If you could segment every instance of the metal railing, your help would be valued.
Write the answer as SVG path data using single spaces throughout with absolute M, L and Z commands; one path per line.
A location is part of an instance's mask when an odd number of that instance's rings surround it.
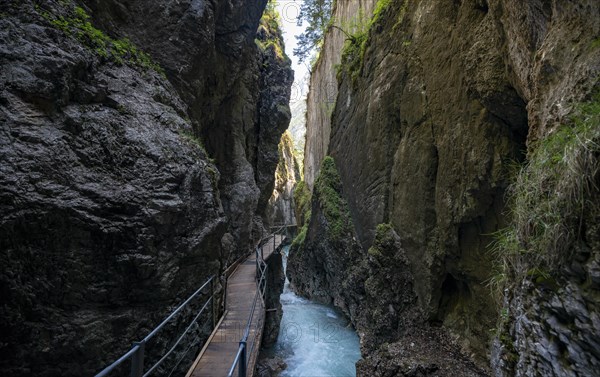
M 131 359 L 131 364 L 130 377 L 144 377 L 149 376 L 159 368 L 159 367 L 173 352 L 192 328 L 197 324 L 197 320 L 211 302 L 212 308 L 213 329 L 216 324 L 216 311 L 214 298 L 216 282 L 214 274 L 198 289 L 155 328 L 141 341 L 133 343 L 133 347 L 126 353 L 113 363 L 97 374 L 96 377 L 102 377 L 107 376 L 127 360 Z M 181 335 L 164 355 L 144 373 L 144 363 L 146 344 L 158 333 L 199 295 L 204 291 L 210 283 L 211 289 L 211 294 L 208 298 Z M 194 344 L 192 343 L 175 365 L 174 370 L 176 369 Z
M 266 287 L 267 266 L 263 259 L 261 261 L 263 266 L 260 270 L 260 277 L 257 277 L 257 291 L 255 295 L 250 313 L 244 332 L 243 336 L 239 343 L 238 351 L 228 374 L 228 377 L 234 377 L 236 366 L 238 369 L 238 377 L 247 377 L 247 370 L 250 359 L 249 360 L 248 355 L 252 355 L 254 348 L 257 343 L 257 339 L 253 340 L 249 352 L 247 351 L 248 345 L 248 340 L 250 333 L 251 327 L 256 311 L 256 307 L 259 302 L 264 309 L 264 298 Z M 258 247 L 256 253 L 258 256 Z M 256 331 L 255 336 L 258 334 Z
M 290 237 L 289 229 L 295 227 L 295 225 L 283 225 L 270 228 L 275 230 L 267 237 L 263 238 L 259 244 L 255 249 L 256 259 L 256 268 L 257 290 L 253 302 L 249 317 L 247 321 L 243 336 L 239 343 L 238 351 L 227 376 L 234 377 L 236 368 L 238 377 L 246 377 L 249 360 L 248 355 L 251 355 L 257 342 L 255 338 L 252 345 L 248 353 L 248 338 L 250 334 L 251 325 L 255 315 L 256 307 L 258 303 L 264 308 L 265 302 L 267 267 L 266 263 L 264 259 L 263 248 L 268 241 L 272 238 L 273 246 L 273 253 L 276 253 L 276 235 L 280 235 L 285 230 L 286 237 Z

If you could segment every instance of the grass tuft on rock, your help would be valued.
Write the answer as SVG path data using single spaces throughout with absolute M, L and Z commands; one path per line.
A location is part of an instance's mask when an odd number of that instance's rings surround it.
M 391 224 L 387 223 L 383 223 L 378 225 L 377 224 L 374 240 L 372 246 L 368 249 L 369 254 L 374 255 L 382 255 L 383 251 L 394 249 L 396 241 L 394 237 L 394 230 Z
M 584 214 L 599 205 L 597 198 L 599 192 L 598 181 L 600 174 L 600 94 L 596 94 L 593 100 L 577 107 L 569 123 L 561 126 L 532 147 L 527 161 L 518 172 L 515 181 L 508 189 L 508 206 L 511 218 L 511 224 L 496 234 L 492 248 L 498 260 L 496 275 L 490 280 L 490 284 L 496 291 L 498 299 L 502 297 L 502 291 L 508 283 L 518 283 L 524 279 L 529 279 L 535 283 L 555 284 L 552 277 L 570 261 L 575 242 L 582 237 L 582 224 Z

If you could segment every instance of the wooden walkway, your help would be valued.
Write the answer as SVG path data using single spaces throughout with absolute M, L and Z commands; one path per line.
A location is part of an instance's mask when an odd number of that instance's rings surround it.
M 256 259 L 255 252 L 238 266 L 228 279 L 226 300 L 227 306 L 224 315 L 185 377 L 226 377 L 231 367 L 239 349 L 239 342 L 242 338 L 251 312 L 253 302 L 257 292 L 256 275 Z M 263 300 L 259 297 L 251 326 L 247 344 L 248 369 L 248 376 L 252 376 L 254 371 L 256 359 L 258 355 L 264 325 L 265 309 Z M 276 235 L 263 245 L 263 257 L 265 261 L 283 242 L 284 236 Z M 234 375 L 237 376 L 237 368 Z

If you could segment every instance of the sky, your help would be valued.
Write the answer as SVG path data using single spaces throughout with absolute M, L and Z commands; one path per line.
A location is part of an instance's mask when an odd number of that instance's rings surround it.
M 298 58 L 293 55 L 293 50 L 296 46 L 296 40 L 295 36 L 301 34 L 305 28 L 297 25 L 298 18 L 300 11 L 300 5 L 303 0 L 276 0 L 276 7 L 281 17 L 281 27 L 284 34 L 285 51 L 292 61 L 292 67 L 295 72 L 295 80 L 292 89 L 290 104 L 293 105 L 293 102 L 302 100 L 306 96 L 308 88 L 309 72 L 309 62 L 299 63 Z

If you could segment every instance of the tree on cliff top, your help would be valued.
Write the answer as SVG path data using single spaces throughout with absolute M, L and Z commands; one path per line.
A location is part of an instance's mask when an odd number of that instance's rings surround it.
M 298 26 L 302 26 L 305 21 L 308 25 L 303 33 L 296 37 L 298 41 L 297 46 L 294 50 L 294 54 L 298 57 L 300 62 L 304 61 L 308 57 L 309 57 L 314 49 L 320 47 L 331 17 L 334 0 L 304 0 L 301 4 L 298 20 Z

